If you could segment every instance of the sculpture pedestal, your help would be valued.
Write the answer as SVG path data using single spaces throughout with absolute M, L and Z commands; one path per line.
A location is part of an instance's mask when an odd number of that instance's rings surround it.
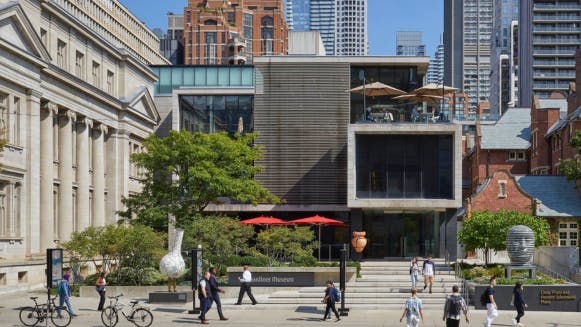
M 153 292 L 149 293 L 149 303 L 188 303 L 193 301 L 193 292 L 189 291 L 190 292 L 185 292 Z
M 528 270 L 529 274 L 529 278 L 535 279 L 536 277 L 536 266 L 534 265 L 519 265 L 521 266 L 513 265 L 507 265 L 505 269 L 505 277 L 507 278 L 511 278 L 513 269 L 514 270 Z

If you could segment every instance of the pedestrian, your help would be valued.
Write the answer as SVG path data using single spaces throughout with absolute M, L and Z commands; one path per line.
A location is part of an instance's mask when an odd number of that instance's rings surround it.
M 243 272 L 242 277 L 238 277 L 238 279 L 241 283 L 240 290 L 237 303 L 234 304 L 239 305 L 241 305 L 242 299 L 243 297 L 245 292 L 247 293 L 251 301 L 252 301 L 252 305 L 256 305 L 258 303 L 257 302 L 252 294 L 250 284 L 252 280 L 252 275 L 249 269 L 248 265 L 244 265 L 243 268 Z
M 424 321 L 422 309 L 422 301 L 417 296 L 417 289 L 412 287 L 411 292 L 411 297 L 408 299 L 406 301 L 403 313 L 399 321 L 402 322 L 403 318 L 406 317 L 406 327 L 415 327 L 419 326 L 420 321 Z
M 219 286 L 218 282 L 216 278 L 216 268 L 212 267 L 211 267 L 209 271 L 210 273 L 210 280 L 211 296 L 214 303 L 215 301 L 220 320 L 225 321 L 229 319 L 223 315 L 219 293 L 224 293 L 224 291 L 223 290 L 219 288 Z
M 435 263 L 431 260 L 433 256 L 429 255 L 428 255 L 426 259 L 423 263 L 422 274 L 423 272 L 424 280 L 424 290 L 429 286 L 429 291 L 430 295 L 432 293 L 432 289 L 434 278 L 436 272 L 436 268 Z
M 65 303 L 67 307 L 71 317 L 75 317 L 77 316 L 74 311 L 70 302 L 71 291 L 69 282 L 70 274 L 64 274 L 62 279 L 59 284 L 57 289 L 57 293 L 59 297 L 59 306 L 57 309 L 57 316 L 61 316 L 61 309 Z
M 495 292 L 494 288 L 496 284 L 496 280 L 495 277 L 491 277 L 489 283 L 489 287 L 485 291 L 485 301 L 487 310 L 487 314 L 486 318 L 485 327 L 490 327 L 494 319 L 498 316 L 497 307 L 494 296 Z
M 525 308 L 529 308 L 525 301 L 524 296 L 524 292 L 523 285 L 521 282 L 517 282 L 514 288 L 513 293 L 513 304 L 515 307 L 517 311 L 517 316 L 512 320 L 513 324 L 513 326 L 523 326 L 520 322 L 520 320 L 524 315 Z
M 206 318 L 206 314 L 210 309 L 213 301 L 211 295 L 210 276 L 210 272 L 204 272 L 203 279 L 199 282 L 198 289 L 198 295 L 200 302 L 200 309 L 201 313 L 199 317 L 201 324 L 209 324 L 209 322 Z
M 107 285 L 105 277 L 107 277 L 106 276 L 105 272 L 101 272 L 95 283 L 96 289 L 100 297 L 98 308 L 97 311 L 102 311 L 105 301 L 106 285 Z
M 327 280 L 326 285 L 325 293 L 322 303 L 326 303 L 326 307 L 324 316 L 323 321 L 330 318 L 331 310 L 335 314 L 336 318 L 336 322 L 341 320 L 339 314 L 336 309 L 335 303 L 340 300 L 339 292 L 338 291 L 331 280 Z
M 460 323 L 461 313 L 463 312 L 465 316 L 466 323 L 469 323 L 469 319 L 468 314 L 466 303 L 465 301 L 459 293 L 459 289 L 457 285 L 452 286 L 452 295 L 448 296 L 445 303 L 443 319 L 446 323 L 446 327 L 458 327 Z
M 410 275 L 412 284 L 412 288 L 417 288 L 418 277 L 419 273 L 419 268 L 417 262 L 417 258 L 413 256 L 410 262 Z

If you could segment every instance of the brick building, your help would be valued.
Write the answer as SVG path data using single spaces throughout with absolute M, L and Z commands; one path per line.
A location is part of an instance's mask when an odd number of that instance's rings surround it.
M 284 18 L 284 5 L 283 0 L 188 0 L 188 5 L 184 10 L 184 60 L 185 64 L 240 64 L 251 63 L 254 56 L 267 55 L 283 55 L 287 53 L 288 44 L 287 38 L 288 28 Z

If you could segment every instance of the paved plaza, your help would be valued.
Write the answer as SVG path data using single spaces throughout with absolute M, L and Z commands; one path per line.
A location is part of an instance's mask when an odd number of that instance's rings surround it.
M 211 325 L 220 326 L 303 326 L 323 325 L 368 326 L 406 326 L 398 321 L 402 311 L 396 310 L 353 310 L 339 322 L 334 322 L 334 318 L 325 322 L 319 321 L 323 314 L 323 306 L 306 306 L 283 310 L 275 309 L 271 306 L 259 304 L 255 306 L 249 304 L 240 306 L 228 304 L 223 307 L 225 314 L 231 320 L 225 321 L 219 321 L 214 307 L 207 315 Z M 151 308 L 154 315 L 154 321 L 152 326 L 182 326 L 190 324 L 200 324 L 197 315 L 188 314 L 187 310 L 191 308 L 191 303 L 186 305 L 146 304 Z M 581 313 L 545 312 L 527 312 L 523 320 L 524 325 L 528 327 L 564 327 L 581 326 Z M 40 295 L 34 292 L 24 292 L 5 295 L 0 299 L 0 326 L 21 326 L 18 317 L 18 308 L 32 303 L 28 297 Z M 74 318 L 70 326 L 92 327 L 103 326 L 100 320 L 100 313 L 96 311 L 97 298 L 83 298 L 73 297 L 72 301 L 74 308 L 79 316 Z M 424 313 L 426 320 L 423 326 L 443 326 L 441 310 L 428 309 Z M 486 312 L 479 310 L 470 310 L 471 321 L 469 325 L 462 321 L 461 326 L 482 326 Z M 515 313 L 511 311 L 500 311 L 500 315 L 492 326 L 511 326 L 511 320 Z M 134 326 L 121 318 L 118 327 Z M 122 300 L 126 303 L 130 300 L 126 298 Z

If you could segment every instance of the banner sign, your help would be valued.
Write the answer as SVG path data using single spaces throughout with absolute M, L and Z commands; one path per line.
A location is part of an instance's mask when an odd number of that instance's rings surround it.
M 63 273 L 63 249 L 47 249 L 47 282 L 48 288 L 57 288 L 58 284 L 62 279 Z
M 284 287 L 307 286 L 315 286 L 315 276 L 313 272 L 252 272 L 252 281 L 249 285 L 256 287 L 266 286 L 271 287 Z M 233 286 L 241 285 L 237 277 L 242 277 L 242 272 L 228 272 L 228 285 Z

